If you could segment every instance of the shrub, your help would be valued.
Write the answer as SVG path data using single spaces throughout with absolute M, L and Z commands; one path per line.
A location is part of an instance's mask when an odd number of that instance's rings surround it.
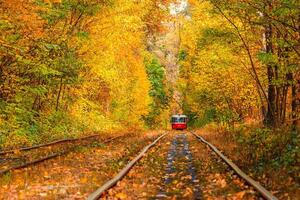
M 283 129 L 278 129 L 274 130 L 267 128 L 255 128 L 247 132 L 239 130 L 235 135 L 235 140 L 241 145 L 238 145 L 237 149 L 243 159 L 246 163 L 243 164 L 247 165 L 251 165 L 255 166 L 258 170 L 262 170 L 265 165 L 269 165 L 272 167 L 291 167 L 296 166 L 297 160 L 297 156 L 300 153 L 298 145 L 299 143 L 299 137 L 297 132 Z

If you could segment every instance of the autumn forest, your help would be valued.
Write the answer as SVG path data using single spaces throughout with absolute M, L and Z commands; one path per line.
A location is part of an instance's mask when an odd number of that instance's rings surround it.
M 197 131 L 205 136 L 235 161 L 244 170 L 251 174 L 275 194 L 278 189 L 279 199 L 294 199 L 296 194 L 300 194 L 297 184 L 299 172 L 300 82 L 300 2 L 295 0 L 33 0 L 0 0 L 0 150 L 4 151 L 37 145 L 68 138 L 79 138 L 95 134 L 110 137 L 116 136 L 120 133 L 134 134 L 134 139 L 128 139 L 129 153 L 135 152 L 131 144 L 138 143 L 140 135 L 146 135 L 156 130 L 170 130 L 170 116 L 176 114 L 185 114 L 188 118 L 188 129 Z M 137 199 L 126 195 L 122 189 L 113 193 L 117 199 Z M 177 142 L 185 144 L 185 136 L 174 136 Z M 11 175 L 3 177 L 5 184 L 15 178 Z M 248 193 L 238 193 L 243 196 L 237 199 L 256 199 L 246 197 Z M 283 187 L 280 178 L 290 177 Z M 282 175 L 275 178 L 271 175 L 277 170 Z M 144 139 L 139 145 L 146 144 L 148 140 Z M 151 164 L 156 170 L 160 170 L 159 166 Z M 197 151 L 191 150 L 193 155 L 197 157 Z M 89 182 L 83 179 L 82 184 Z M 193 143 L 188 136 L 187 141 Z M 7 169 L 6 165 L 0 168 Z

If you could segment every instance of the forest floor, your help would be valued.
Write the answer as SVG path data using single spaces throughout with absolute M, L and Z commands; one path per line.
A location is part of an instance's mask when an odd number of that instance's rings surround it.
M 210 149 L 200 142 L 193 136 L 185 131 L 170 131 L 168 135 L 160 140 L 157 145 L 150 149 L 147 153 L 132 169 L 126 177 L 101 197 L 105 199 L 215 199 L 230 199 L 234 200 L 245 199 L 261 199 L 257 192 L 232 172 Z M 142 148 L 159 136 L 164 131 L 151 131 L 142 133 L 131 134 L 126 137 L 104 145 L 98 140 L 88 146 L 76 148 L 73 152 L 63 156 L 37 164 L 33 166 L 19 170 L 15 170 L 0 177 L 0 199 L 28 199 L 32 200 L 37 199 L 86 199 L 87 196 L 115 175 L 131 160 L 140 152 Z
M 248 149 L 243 143 L 239 143 L 235 140 L 233 135 L 230 133 L 221 131 L 217 131 L 213 129 L 208 128 L 204 128 L 196 131 L 197 134 L 203 137 L 215 146 L 220 150 L 235 163 L 246 173 L 252 177 L 253 179 L 257 181 L 276 196 L 280 199 L 287 200 L 293 200 L 299 199 L 300 195 L 299 182 L 299 172 L 289 173 L 289 170 L 285 167 L 281 167 L 273 168 L 270 164 L 266 163 L 262 168 L 258 169 L 257 166 L 251 165 L 245 156 L 241 156 L 244 154 L 251 154 L 251 152 L 245 153 Z M 293 175 L 294 174 L 298 174 L 298 177 Z M 244 152 L 240 152 L 242 148 Z M 296 166 L 288 166 L 294 168 Z M 253 155 L 256 152 L 252 152 Z

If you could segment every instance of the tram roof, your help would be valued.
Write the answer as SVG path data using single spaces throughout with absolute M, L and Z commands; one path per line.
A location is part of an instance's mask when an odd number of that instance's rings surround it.
M 186 115 L 182 115 L 176 114 L 178 115 L 172 115 L 172 119 L 173 117 L 176 118 L 187 118 L 187 116 Z

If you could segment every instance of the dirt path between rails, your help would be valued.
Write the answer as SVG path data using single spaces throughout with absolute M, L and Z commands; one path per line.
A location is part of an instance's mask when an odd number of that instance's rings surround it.
M 196 170 L 193 163 L 193 158 L 191 153 L 189 149 L 189 145 L 187 140 L 186 135 L 181 133 L 173 137 L 167 157 L 167 163 L 166 174 L 163 178 L 163 181 L 159 192 L 156 196 L 157 199 L 162 199 L 170 197 L 175 197 L 181 199 L 187 198 L 188 199 L 201 199 L 199 180 L 197 178 L 196 174 Z
M 225 164 L 208 148 L 197 140 L 193 135 L 180 131 L 173 131 L 148 152 L 146 156 L 130 171 L 128 175 L 113 188 L 108 191 L 101 199 L 194 199 L 205 199 L 209 200 L 218 199 L 239 200 L 244 199 L 249 200 L 262 199 L 257 193 L 242 180 L 233 173 L 226 164 Z

